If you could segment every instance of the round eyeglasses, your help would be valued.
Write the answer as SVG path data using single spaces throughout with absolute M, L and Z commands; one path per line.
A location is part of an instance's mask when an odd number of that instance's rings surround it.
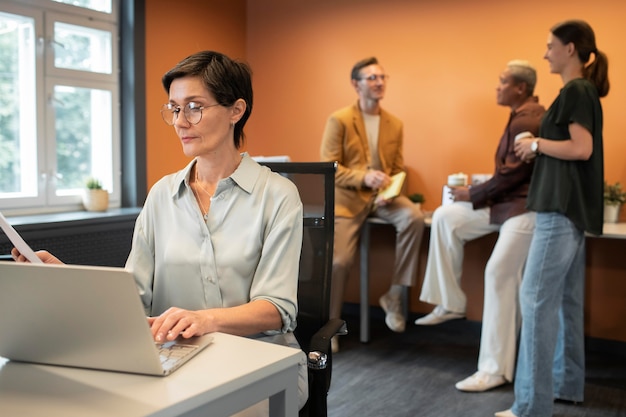
M 217 106 L 220 104 L 216 104 L 201 106 L 197 103 L 193 102 L 189 102 L 182 108 L 185 119 L 189 124 L 196 125 L 202 120 L 202 110 L 211 107 Z M 175 123 L 181 110 L 181 106 L 170 103 L 163 105 L 160 111 L 162 117 L 166 124 L 173 126 Z
M 365 77 L 361 77 L 360 80 L 365 80 L 368 82 L 374 82 L 378 79 L 383 82 L 384 82 L 388 81 L 390 76 L 387 74 L 372 74 L 370 75 Z

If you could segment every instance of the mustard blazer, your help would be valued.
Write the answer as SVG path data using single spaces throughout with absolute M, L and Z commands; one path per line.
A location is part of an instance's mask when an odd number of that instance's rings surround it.
M 371 156 L 364 122 L 358 103 L 336 111 L 329 117 L 324 132 L 321 145 L 321 160 L 325 162 L 337 162 L 338 166 L 335 178 L 335 215 L 343 217 L 354 217 L 372 203 L 375 196 L 374 191 L 364 185 L 364 177 L 371 164 Z M 404 170 L 404 165 L 402 152 L 403 140 L 403 125 L 400 119 L 381 109 L 378 145 L 378 149 L 373 151 L 378 152 L 383 171 L 390 176 Z

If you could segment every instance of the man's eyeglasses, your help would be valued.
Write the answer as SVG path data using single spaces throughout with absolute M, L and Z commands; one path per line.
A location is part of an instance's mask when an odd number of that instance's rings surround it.
M 360 80 L 365 80 L 369 82 L 374 82 L 378 79 L 384 82 L 389 80 L 389 78 L 390 76 L 386 74 L 379 74 L 381 75 L 375 74 L 371 74 L 373 75 L 368 75 L 370 76 L 360 78 Z
M 196 125 L 202 120 L 202 110 L 211 107 L 217 106 L 220 104 L 216 104 L 201 106 L 197 103 L 193 102 L 189 102 L 182 108 L 185 119 L 189 124 Z M 173 126 L 175 123 L 181 110 L 181 106 L 180 106 L 169 103 L 163 105 L 160 111 L 162 117 L 166 124 Z

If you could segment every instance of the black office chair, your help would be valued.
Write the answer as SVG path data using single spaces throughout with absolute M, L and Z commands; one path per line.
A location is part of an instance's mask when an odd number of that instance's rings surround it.
M 330 386 L 332 369 L 332 356 L 330 341 L 333 336 L 347 333 L 346 324 L 343 320 L 337 319 L 330 320 L 329 315 L 334 229 L 334 179 L 336 168 L 336 163 L 316 162 L 297 163 L 285 162 L 264 162 L 272 171 L 282 174 L 294 182 L 298 188 L 304 208 L 303 223 L 303 240 L 300 266 L 298 296 L 299 310 L 295 335 L 308 358 L 309 392 L 308 402 L 300 412 L 299 417 L 325 417 L 327 413 L 327 397 Z

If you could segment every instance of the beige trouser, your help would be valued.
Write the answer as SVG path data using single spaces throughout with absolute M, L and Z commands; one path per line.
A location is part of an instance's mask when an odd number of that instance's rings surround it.
M 345 286 L 353 264 L 361 229 L 368 215 L 386 220 L 396 228 L 396 240 L 394 273 L 391 279 L 391 285 L 413 286 L 417 272 L 419 253 L 424 227 L 423 215 L 420 209 L 406 197 L 401 195 L 397 197 L 388 205 L 379 207 L 371 214 L 369 207 L 353 218 L 341 217 L 335 217 L 335 223 L 333 265 L 330 310 L 330 318 L 340 318 Z

